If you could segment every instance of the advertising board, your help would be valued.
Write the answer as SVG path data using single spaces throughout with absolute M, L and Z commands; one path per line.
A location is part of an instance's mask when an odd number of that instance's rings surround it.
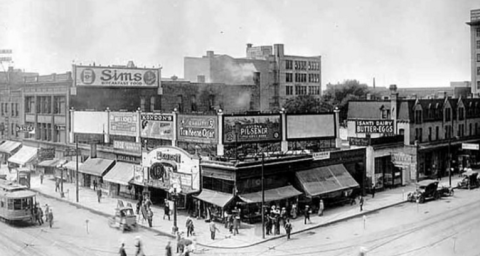
M 105 86 L 128 87 L 159 87 L 159 69 L 126 68 L 105 67 L 93 66 L 74 66 L 75 80 L 75 86 Z
M 96 111 L 75 111 L 73 117 L 73 133 L 96 134 L 102 134 L 107 132 L 108 126 L 108 113 L 101 111 L 94 112 Z
M 193 142 L 204 143 L 216 143 L 217 141 L 218 125 L 217 116 L 206 116 L 184 115 L 179 115 L 177 123 L 177 133 L 179 141 Z
M 327 114 L 321 114 L 299 115 L 286 115 L 286 122 L 287 126 L 286 133 L 287 139 L 317 138 L 324 137 L 336 137 L 335 118 L 334 113 L 329 113 Z
M 137 136 L 138 118 L 137 113 L 121 112 L 110 112 L 109 119 L 110 119 L 109 126 L 109 130 L 110 134 L 114 135 L 133 136 Z
M 122 141 L 115 140 L 114 142 L 113 140 L 113 145 L 114 149 L 118 149 L 127 151 L 136 152 L 140 152 L 141 150 L 141 144 L 139 143 L 134 142 Z
M 224 130 L 224 143 L 247 142 L 256 142 L 277 141 L 281 141 L 281 126 L 280 115 L 255 115 L 253 116 L 224 116 L 223 126 Z
M 393 120 L 356 120 L 355 123 L 356 133 L 367 133 L 369 134 L 374 133 L 389 134 L 393 134 L 394 132 Z
M 158 139 L 171 140 L 173 139 L 173 114 L 148 113 L 141 113 L 141 137 Z

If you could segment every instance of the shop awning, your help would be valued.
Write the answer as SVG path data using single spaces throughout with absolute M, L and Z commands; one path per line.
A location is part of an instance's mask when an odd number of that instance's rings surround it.
M 359 185 L 353 178 L 343 164 L 320 167 L 304 171 L 300 171 L 295 174 L 304 190 L 307 195 L 312 197 L 320 195 L 343 190 L 351 188 L 359 187 Z
M 203 189 L 201 193 L 195 197 L 199 199 L 208 203 L 216 205 L 223 208 L 226 205 L 233 199 L 233 195 L 231 194 L 224 193 L 210 190 L 206 189 Z
M 80 166 L 79 167 L 79 172 L 96 176 L 102 176 L 113 166 L 115 161 L 114 160 L 99 158 L 89 158 Z
M 124 185 L 128 185 L 129 183 L 133 178 L 134 168 L 134 164 L 127 163 L 121 162 L 116 162 L 116 163 L 112 169 L 103 177 L 103 180 L 106 181 L 118 184 Z
M 57 167 L 64 164 L 67 161 L 63 159 L 51 159 L 49 160 L 45 160 L 37 164 L 37 166 L 42 167 Z
M 302 193 L 294 188 L 294 187 L 290 185 L 288 186 L 266 190 L 264 192 L 264 201 L 267 202 L 285 199 L 301 195 Z M 262 192 L 261 191 L 247 194 L 243 194 L 239 195 L 239 198 L 243 201 L 247 203 L 257 203 L 262 202 Z
M 3 144 L 0 145 L 0 153 L 6 153 L 10 154 L 16 149 L 21 146 L 21 142 L 11 141 L 6 140 Z
M 12 156 L 8 159 L 8 162 L 14 163 L 20 165 L 24 165 L 35 158 L 37 155 L 37 148 L 26 146 L 22 146 L 18 152 L 17 152 Z
M 70 161 L 68 162 L 62 166 L 65 168 L 71 170 L 76 170 L 76 161 Z M 80 166 L 84 163 L 80 163 L 78 165 L 80 169 Z

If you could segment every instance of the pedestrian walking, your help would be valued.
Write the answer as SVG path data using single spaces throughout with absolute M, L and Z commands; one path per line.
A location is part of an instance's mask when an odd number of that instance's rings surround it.
M 43 172 L 40 172 L 40 179 L 42 185 L 43 183 L 44 176 Z
M 143 248 L 143 244 L 139 236 L 138 235 L 135 239 L 135 245 L 136 249 L 135 256 L 144 256 Z
M 359 200 L 360 211 L 363 211 L 364 198 L 360 195 Z
M 274 224 L 275 228 L 275 235 L 280 235 L 280 218 L 279 214 L 275 214 Z
M 284 226 L 287 235 L 287 239 L 290 239 L 291 229 L 292 231 L 292 225 L 289 220 L 290 219 L 286 219 L 285 228 Z
M 95 180 L 93 180 L 93 187 L 94 191 L 96 191 L 97 185 L 97 181 Z
M 234 229 L 233 234 L 234 235 L 239 234 L 240 222 L 240 217 L 238 216 L 236 216 L 234 220 L 233 229 Z
M 266 235 L 270 235 L 271 233 L 273 222 L 272 221 L 272 217 L 271 219 L 270 214 L 267 214 L 266 217 Z
M 37 220 L 40 226 L 41 225 L 44 223 L 43 220 L 43 212 L 41 207 L 37 207 Z
M 49 206 L 48 204 L 45 204 L 45 209 L 44 213 L 45 217 L 45 222 L 48 222 L 48 218 Z
M 56 191 L 60 189 L 60 183 L 58 178 L 56 178 L 55 181 L 55 192 L 58 192 Z
M 192 234 L 193 230 L 193 221 L 190 217 L 189 215 L 186 219 L 187 236 L 188 237 Z
M 153 213 L 152 209 L 150 208 L 148 208 L 147 213 L 147 218 L 149 226 L 150 227 L 152 227 Z
M 319 204 L 319 209 L 318 216 L 323 216 L 324 206 L 324 204 L 323 199 L 320 199 Z
M 176 232 L 177 247 L 176 251 L 177 253 L 182 252 L 183 252 L 183 246 L 185 246 L 181 243 L 180 242 L 182 238 L 182 233 L 179 231 Z
M 102 193 L 101 189 L 98 189 L 97 192 L 98 203 L 100 203 L 101 199 Z
M 304 212 L 304 224 L 307 224 L 307 219 L 310 224 L 311 222 L 310 217 L 311 211 L 308 204 L 307 206 L 306 204 Z
M 229 215 L 227 211 L 226 210 L 223 212 L 223 216 L 225 228 L 228 228 L 228 219 Z
M 53 212 L 51 208 L 50 207 L 48 214 L 48 221 L 50 228 L 52 228 L 54 216 L 53 217 Z
M 212 221 L 210 224 L 211 239 L 214 240 L 215 240 L 215 236 L 216 232 L 217 231 L 221 232 L 220 231 L 216 226 L 214 222 Z
M 122 256 L 127 256 L 124 246 L 124 242 L 122 240 L 121 245 L 119 249 L 119 255 Z
M 170 221 L 170 212 L 169 203 L 167 199 L 165 199 L 164 206 L 164 213 L 163 217 L 164 221 L 166 216 L 167 216 L 169 221 Z
M 374 183 L 372 186 L 371 192 L 372 194 L 372 198 L 374 198 L 376 190 L 376 187 Z
M 172 242 L 168 241 L 166 246 L 165 249 L 165 254 L 166 256 L 170 256 L 174 255 L 172 253 L 171 243 Z

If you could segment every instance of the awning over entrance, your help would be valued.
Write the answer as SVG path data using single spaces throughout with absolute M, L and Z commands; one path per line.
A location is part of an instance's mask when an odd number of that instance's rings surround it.
M 58 167 L 66 163 L 67 160 L 61 159 L 51 159 L 49 160 L 45 160 L 37 164 L 37 166 L 42 167 Z
M 102 176 L 113 166 L 115 161 L 113 160 L 106 159 L 100 158 L 89 158 L 80 166 L 79 167 L 79 172 L 96 176 Z
M 71 170 L 76 170 L 76 161 L 70 161 L 62 166 L 65 168 Z M 80 169 L 80 166 L 84 163 L 80 163 L 78 165 Z
M 353 178 L 343 164 L 320 167 L 304 171 L 300 171 L 295 174 L 304 190 L 307 195 L 312 197 L 320 195 L 343 190 L 351 188 L 359 187 L 359 185 Z
M 22 146 L 19 151 L 12 156 L 8 159 L 8 162 L 14 163 L 20 165 L 24 165 L 35 158 L 37 155 L 37 148 L 26 146 Z
M 279 200 L 286 199 L 297 196 L 302 194 L 303 193 L 297 190 L 292 186 L 291 185 L 287 186 L 273 189 L 265 190 L 264 193 L 265 202 L 267 202 Z M 262 192 L 261 191 L 257 192 L 239 195 L 240 199 L 247 203 L 257 203 L 262 202 Z
M 118 184 L 124 185 L 128 185 L 128 184 L 133 178 L 134 168 L 134 164 L 127 163 L 121 162 L 117 162 L 114 166 L 103 178 L 104 181 L 106 181 Z
M 223 208 L 226 205 L 233 199 L 233 195 L 231 194 L 224 193 L 210 190 L 206 189 L 203 189 L 201 193 L 195 197 L 199 199 L 208 203 L 216 205 Z
M 21 146 L 21 142 L 11 141 L 6 140 L 3 144 L 0 145 L 0 153 L 5 153 L 10 154 L 16 149 Z

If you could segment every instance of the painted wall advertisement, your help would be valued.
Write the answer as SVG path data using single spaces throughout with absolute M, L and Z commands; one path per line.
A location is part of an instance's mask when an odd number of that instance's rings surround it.
M 115 135 L 132 136 L 136 136 L 137 132 L 138 118 L 137 113 L 121 112 L 110 112 L 109 117 L 110 134 Z
M 173 114 L 148 113 L 141 113 L 141 137 L 158 139 L 171 140 L 173 139 Z
M 121 68 L 85 66 L 75 66 L 74 70 L 75 74 L 75 86 L 106 86 L 129 87 L 159 87 L 159 69 L 128 68 Z
M 206 116 L 184 115 L 179 115 L 177 125 L 177 133 L 179 141 L 193 142 L 204 143 L 216 143 L 218 130 L 217 123 L 217 116 Z
M 224 129 L 224 143 L 247 142 L 270 141 L 281 141 L 281 126 L 280 115 L 260 115 L 258 116 L 224 116 L 224 121 L 223 125 Z
M 394 129 L 393 120 L 359 120 L 355 122 L 356 132 L 357 133 L 377 133 L 388 134 L 392 134 L 394 133 Z

